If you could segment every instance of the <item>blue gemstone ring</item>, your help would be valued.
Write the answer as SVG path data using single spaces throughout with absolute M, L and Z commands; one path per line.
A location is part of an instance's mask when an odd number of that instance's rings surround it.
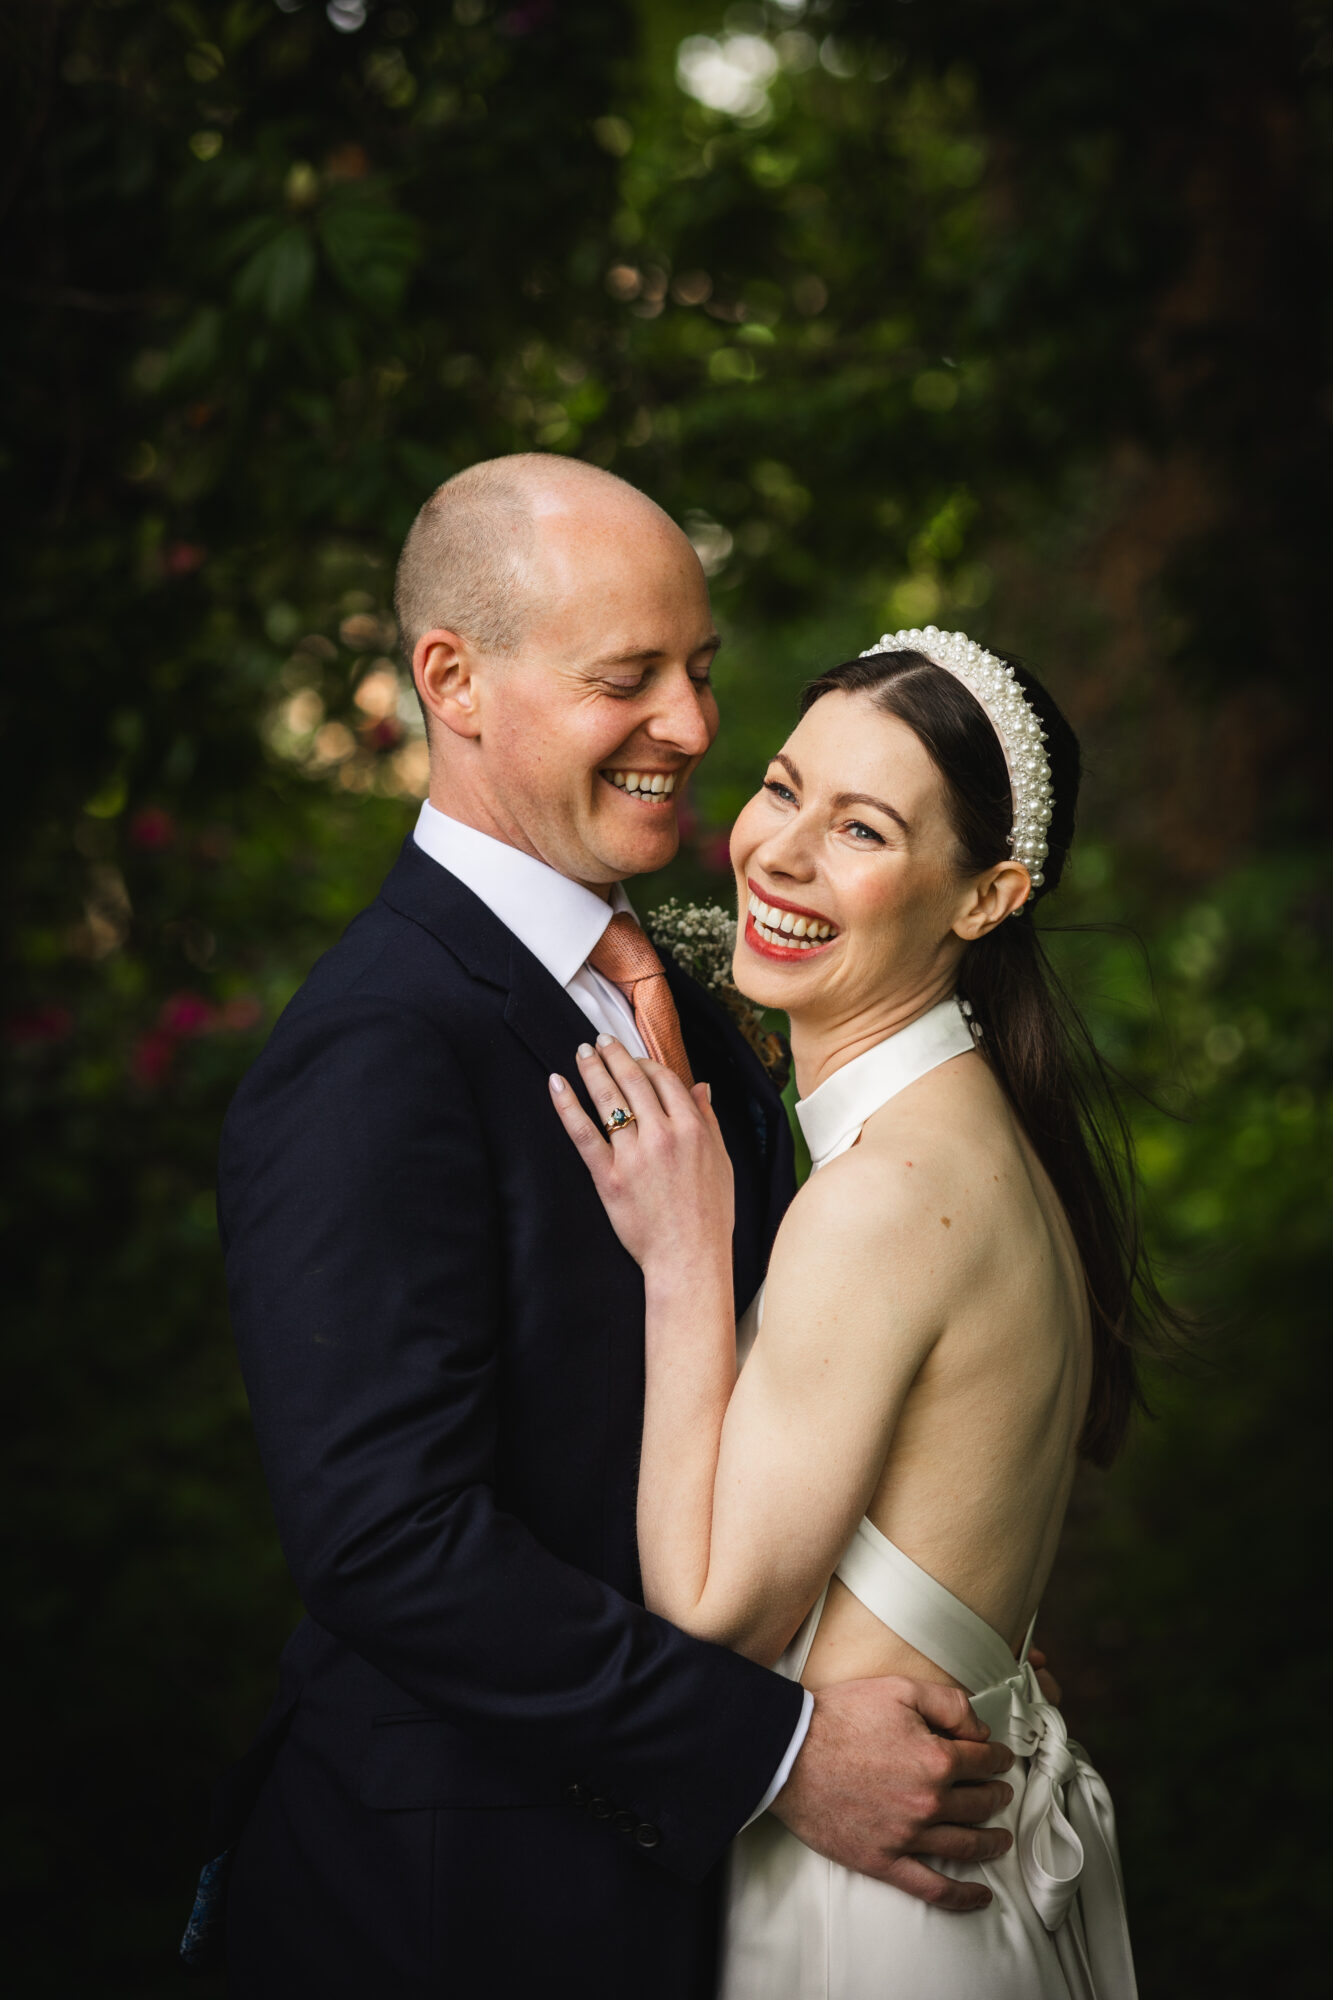
M 604 1131 L 608 1138 L 636 1122 L 636 1115 L 631 1111 L 623 1107 L 617 1107 L 603 1125 Z

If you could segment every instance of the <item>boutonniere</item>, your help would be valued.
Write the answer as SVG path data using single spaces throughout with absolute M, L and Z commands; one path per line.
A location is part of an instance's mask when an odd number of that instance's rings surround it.
M 745 996 L 733 983 L 732 972 L 737 920 L 718 905 L 683 905 L 673 897 L 649 914 L 644 928 L 657 947 L 669 953 L 686 972 L 722 1003 L 741 1033 L 758 1056 L 778 1091 L 786 1087 L 791 1065 L 790 1049 L 784 1037 L 764 1028 L 764 1010 Z

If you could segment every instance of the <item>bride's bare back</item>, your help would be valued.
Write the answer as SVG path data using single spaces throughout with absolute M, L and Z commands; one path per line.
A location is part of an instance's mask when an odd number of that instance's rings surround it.
M 826 1168 L 791 1206 L 767 1297 L 766 1321 L 783 1312 L 782 1272 L 827 1256 L 826 1219 L 830 1202 L 864 1216 L 878 1199 L 884 1203 L 886 1227 L 862 1229 L 859 1244 L 841 1247 L 856 1267 L 848 1276 L 863 1302 L 896 1295 L 911 1318 L 911 1299 L 924 1287 L 938 1312 L 939 1328 L 902 1401 L 866 1513 L 885 1535 L 1018 1648 L 1051 1569 L 1069 1493 L 1091 1376 L 1089 1315 L 1082 1273 L 1064 1211 L 990 1070 L 980 1056 L 962 1056 L 921 1079 L 870 1117 L 856 1146 Z M 884 1627 L 835 1576 L 802 1679 L 811 1687 L 890 1672 L 943 1681 L 951 1678 Z M 900 1313 L 878 1314 L 886 1374 L 899 1364 Z

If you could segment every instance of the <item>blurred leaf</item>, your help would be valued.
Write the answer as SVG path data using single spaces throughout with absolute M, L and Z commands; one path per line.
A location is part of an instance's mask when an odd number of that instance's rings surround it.
M 331 268 L 349 296 L 379 312 L 389 313 L 398 307 L 408 278 L 421 253 L 420 233 L 413 220 L 369 195 L 349 192 L 329 201 L 320 212 L 317 223 L 320 240 Z
M 237 276 L 234 291 L 238 303 L 259 308 L 270 320 L 280 324 L 293 318 L 307 302 L 315 274 L 316 261 L 314 245 L 308 230 L 300 225 L 289 225 L 253 252 Z

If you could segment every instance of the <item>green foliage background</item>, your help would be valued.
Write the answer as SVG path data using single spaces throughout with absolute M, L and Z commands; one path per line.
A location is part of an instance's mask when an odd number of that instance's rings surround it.
M 1313 1943 L 1328 1766 L 1321 1719 L 1331 1653 L 1314 1561 L 1327 1542 L 1328 860 L 1324 544 L 1331 500 L 1329 306 L 1333 21 L 1316 0 L 934 0 L 931 6 L 826 0 L 371 4 L 355 0 L 19 0 L 1 30 L 9 90 L 4 338 L 6 1016 L 7 1555 L 9 1738 L 0 1807 L 13 1991 L 166 1994 L 208 1778 L 254 1726 L 295 1608 L 273 1536 L 228 1337 L 213 1226 L 213 1149 L 228 1094 L 310 962 L 371 895 L 410 824 L 422 759 L 388 624 L 392 561 L 412 513 L 434 482 L 480 456 L 537 446 L 613 465 L 685 521 L 714 576 L 724 722 L 680 863 L 647 894 L 725 895 L 717 842 L 809 675 L 902 621 L 951 623 L 1031 657 L 1083 733 L 1090 764 L 1078 860 L 1048 922 L 1136 929 L 1053 933 L 1051 946 L 1113 1060 L 1163 1108 L 1134 1103 L 1153 1237 L 1175 1295 L 1206 1314 L 1202 1360 L 1155 1383 L 1156 1413 L 1115 1471 L 1080 1488 L 1045 1621 L 1072 1718 L 1116 1790 L 1145 1995 L 1324 1991 Z

